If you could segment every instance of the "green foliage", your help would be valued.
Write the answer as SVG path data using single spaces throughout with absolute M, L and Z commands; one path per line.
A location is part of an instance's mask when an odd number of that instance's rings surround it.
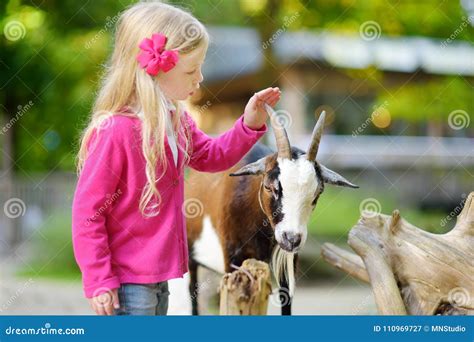
M 33 3 L 13 0 L 0 5 L 0 21 L 3 29 L 14 22 L 21 39 L 7 39 L 5 33 L 0 40 L 0 59 L 4 68 L 0 74 L 1 91 L 0 95 L 1 109 L 6 121 L 20 117 L 14 126 L 14 159 L 18 172 L 57 170 L 72 170 L 74 166 L 74 157 L 78 136 L 89 114 L 102 65 L 105 61 L 110 50 L 113 27 L 107 24 L 124 6 L 127 2 L 90 2 L 85 5 L 76 1 L 46 1 L 37 6 Z M 34 102 L 31 108 L 22 114 L 19 106 L 23 107 L 30 101 Z
M 463 109 L 469 113 L 473 113 L 474 105 L 472 98 L 472 86 L 468 80 L 462 77 L 456 77 L 444 77 L 423 82 L 415 82 L 404 86 L 398 89 L 390 89 L 390 93 L 386 92 L 381 93 L 378 100 L 380 104 L 386 103 L 386 106 L 394 118 L 402 119 L 411 122 L 427 122 L 428 120 L 436 122 L 445 122 L 451 112 L 459 109 Z
M 111 48 L 114 17 L 128 5 L 135 2 L 131 0 L 111 1 L 97 1 L 53 0 L 43 1 L 5 0 L 0 3 L 0 22 L 3 33 L 11 22 L 20 23 L 19 39 L 7 39 L 4 33 L 0 39 L 0 63 L 2 70 L 0 74 L 0 116 L 7 122 L 19 116 L 20 108 L 31 101 L 35 104 L 24 113 L 13 127 L 13 157 L 17 172 L 60 170 L 73 170 L 74 160 L 79 132 L 87 120 L 97 87 L 100 74 Z M 169 1 L 187 8 L 207 25 L 231 25 L 257 28 L 264 38 L 276 31 L 296 13 L 297 17 L 286 29 L 291 30 L 326 30 L 357 35 L 361 24 L 369 19 L 379 22 L 383 36 L 426 36 L 446 39 L 459 28 L 466 15 L 457 1 L 426 0 L 419 2 L 377 0 L 365 1 L 342 0 L 328 1 L 324 0 L 304 1 L 283 0 L 187 1 Z M 436 120 L 443 118 L 453 109 L 473 109 L 470 100 L 471 86 L 466 80 L 447 78 L 407 86 L 400 90 L 395 99 L 389 98 L 391 115 L 414 121 L 425 121 L 432 114 Z M 457 34 L 456 40 L 472 40 L 473 34 L 469 27 Z M 443 98 L 436 98 L 439 90 L 443 90 Z M 386 101 L 385 96 L 381 90 L 380 101 Z

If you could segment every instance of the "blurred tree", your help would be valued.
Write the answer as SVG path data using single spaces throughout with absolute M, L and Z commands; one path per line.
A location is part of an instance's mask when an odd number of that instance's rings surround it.
M 25 176 L 29 176 L 29 171 L 64 170 L 72 170 L 74 166 L 74 150 L 79 131 L 87 117 L 96 90 L 99 73 L 111 47 L 111 35 L 117 15 L 130 1 L 87 2 L 83 3 L 71 0 L 27 1 L 11 0 L 2 2 L 0 6 L 0 22 L 4 33 L 0 41 L 0 62 L 2 69 L 0 76 L 1 91 L 0 96 L 3 121 L 12 123 L 11 127 L 7 130 L 12 142 L 8 155 L 12 158 L 16 171 Z
M 398 89 L 394 89 L 392 95 L 385 92 L 380 94 L 378 101 L 383 107 L 387 107 L 392 116 L 410 123 L 427 123 L 431 135 L 439 135 L 455 134 L 456 130 L 443 131 L 443 127 L 447 127 L 445 124 L 451 113 L 456 114 L 457 110 L 460 114 L 457 120 L 465 120 L 474 121 L 472 115 L 474 111 L 474 102 L 472 99 L 474 84 L 467 79 L 459 76 L 447 76 L 445 77 L 439 77 L 428 82 L 408 84 Z M 415 135 L 418 132 L 407 132 Z M 459 125 L 463 124 L 459 121 Z
M 37 0 L 5 0 L 0 3 L 0 21 L 3 34 L 0 40 L 0 111 L 1 125 L 11 127 L 1 134 L 2 148 L 5 153 L 2 164 L 3 168 L 8 170 L 14 167 L 18 174 L 29 176 L 32 171 L 73 170 L 78 134 L 89 114 L 102 67 L 111 49 L 111 37 L 117 14 L 134 0 L 111 1 Z M 361 23 L 375 19 L 380 25 L 382 34 L 390 36 L 419 35 L 445 39 L 458 29 L 466 16 L 459 1 L 448 1 L 426 0 L 419 2 L 376 0 L 357 1 L 353 0 L 313 0 L 309 1 L 287 0 L 196 0 L 186 1 L 169 1 L 187 8 L 207 25 L 229 25 L 252 26 L 258 29 L 264 42 L 278 30 L 324 29 L 343 33 L 358 34 Z M 447 115 L 455 102 L 459 108 L 472 108 L 471 94 L 472 88 L 468 81 L 461 79 L 453 82 L 444 93 L 445 98 L 431 104 L 430 96 L 453 80 L 447 77 L 429 84 L 425 92 L 425 84 L 409 85 L 397 94 L 397 101 L 390 104 L 390 113 L 411 120 L 425 120 L 427 114 Z M 267 82 L 273 82 L 278 76 L 278 67 L 270 49 L 264 49 L 266 64 L 260 75 Z M 468 27 L 457 34 L 456 40 L 472 41 L 472 29 Z M 412 108 L 419 108 L 420 97 L 414 95 L 420 93 L 428 110 L 415 116 Z M 288 25 L 288 19 L 297 13 L 297 18 Z M 433 107 L 437 104 L 443 105 L 442 109 Z

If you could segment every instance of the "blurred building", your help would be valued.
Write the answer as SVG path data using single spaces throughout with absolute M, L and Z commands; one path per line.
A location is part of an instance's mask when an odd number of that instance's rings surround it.
M 245 28 L 217 27 L 210 30 L 212 41 L 203 71 L 205 80 L 201 91 L 192 99 L 194 116 L 206 132 L 217 133 L 228 129 L 254 92 L 267 86 L 279 86 L 282 90 L 282 99 L 278 107 L 282 120 L 286 120 L 288 133 L 293 145 L 304 148 L 308 145 L 312 129 L 321 111 L 326 110 L 329 124 L 326 129 L 319 158 L 330 166 L 348 170 L 356 176 L 363 172 L 373 189 L 384 187 L 397 194 L 401 200 L 416 203 L 445 201 L 447 206 L 458 200 L 460 194 L 474 190 L 474 122 L 464 130 L 455 132 L 459 137 L 443 139 L 442 132 L 450 129 L 447 122 L 443 127 L 429 120 L 418 129 L 420 136 L 408 136 L 399 121 L 391 122 L 389 109 L 376 121 L 371 119 L 378 91 L 400 88 L 411 82 L 423 83 L 440 76 L 458 75 L 474 85 L 474 47 L 466 42 L 447 42 L 423 37 L 378 38 L 374 40 L 365 40 L 358 36 L 339 35 L 326 32 L 283 32 L 271 42 L 262 42 L 256 30 Z M 380 134 L 376 127 L 385 128 L 387 124 L 398 125 L 398 136 Z M 274 74 L 274 81 L 270 84 L 262 82 L 262 70 L 266 65 Z M 383 82 L 370 78 L 370 73 L 384 72 Z M 272 49 L 274 60 L 268 61 L 265 49 Z M 434 189 L 428 194 L 426 189 Z M 272 144 L 272 138 L 266 142 Z M 373 135 L 375 129 L 379 134 Z
M 219 131 L 223 116 L 233 116 L 242 110 L 249 97 L 256 91 L 266 86 L 279 86 L 283 92 L 280 108 L 290 113 L 292 121 L 289 130 L 290 137 L 309 133 L 320 112 L 325 109 L 332 123 L 331 127 L 339 134 L 350 133 L 372 113 L 378 89 L 398 89 L 411 82 L 423 83 L 438 76 L 455 75 L 463 76 L 468 81 L 474 83 L 474 47 L 467 42 L 447 42 L 423 37 L 379 38 L 369 41 L 357 36 L 340 35 L 324 32 L 317 33 L 305 31 L 280 33 L 273 42 L 262 42 L 255 29 L 220 27 L 210 29 L 211 43 L 204 67 L 204 85 L 202 91 L 193 100 L 197 105 L 198 114 L 209 114 L 207 119 L 202 118 L 202 126 L 215 132 Z M 271 49 L 275 59 L 270 68 L 275 77 L 271 84 L 262 80 L 262 70 L 266 62 L 265 49 Z M 368 82 L 371 75 L 379 71 L 384 73 L 383 81 Z M 432 135 L 428 124 L 425 131 L 425 135 Z M 214 120 L 213 115 L 219 115 L 220 120 Z

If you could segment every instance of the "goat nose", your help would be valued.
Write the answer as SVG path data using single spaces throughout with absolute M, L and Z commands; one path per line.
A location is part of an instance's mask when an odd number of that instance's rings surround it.
M 290 244 L 292 248 L 298 247 L 300 245 L 301 241 L 301 235 L 300 233 L 284 232 L 283 234 L 283 238 Z

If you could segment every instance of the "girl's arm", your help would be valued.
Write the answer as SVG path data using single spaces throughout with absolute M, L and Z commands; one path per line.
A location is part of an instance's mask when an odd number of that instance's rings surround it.
M 113 194 L 118 191 L 121 172 L 122 172 L 124 151 L 118 137 L 119 129 L 114 124 L 113 119 L 109 118 L 108 128 L 100 129 L 98 137 L 95 132 L 88 145 L 88 156 L 80 175 L 74 197 L 72 211 L 72 235 L 75 258 L 82 272 L 84 291 L 87 298 L 92 298 L 120 286 L 118 278 L 112 273 L 111 261 L 105 215 L 110 212 L 112 205 L 109 198 L 114 198 Z
M 214 140 L 208 136 L 196 127 L 194 120 L 186 113 L 186 118 L 191 131 L 192 149 L 189 165 L 193 168 L 199 171 L 216 172 L 227 170 L 238 162 L 250 149 L 267 130 L 265 123 L 267 119 L 267 115 L 264 105 L 267 104 L 273 107 L 279 101 L 281 93 L 279 88 L 267 88 L 254 94 L 250 99 L 246 106 L 244 115 L 239 118 L 232 128 Z
M 232 128 L 216 138 L 211 138 L 198 128 L 189 114 L 185 113 L 188 124 L 188 129 L 191 135 L 192 152 L 190 157 L 189 166 L 199 171 L 210 172 L 218 172 L 226 170 L 236 164 L 251 148 L 267 130 L 266 124 L 255 130 L 250 128 L 245 124 L 243 115 L 237 120 Z

